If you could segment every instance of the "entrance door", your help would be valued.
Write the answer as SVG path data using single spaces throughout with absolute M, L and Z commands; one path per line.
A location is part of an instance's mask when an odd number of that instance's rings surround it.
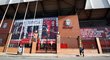
M 48 25 L 44 24 L 42 28 L 42 33 L 41 38 L 37 45 L 38 45 L 38 51 L 37 52 L 51 53 L 55 53 L 56 51 L 56 44 L 57 32 L 56 34 L 55 29 L 57 29 L 57 27 L 50 26 L 52 27 L 50 28 L 48 28 Z
M 102 48 L 102 52 L 105 53 L 110 53 L 110 40 L 100 40 L 100 43 Z
M 54 39 L 42 39 L 42 41 L 38 42 L 37 45 L 37 53 L 56 53 L 56 40 Z
M 58 29 L 58 20 L 55 18 L 44 18 L 43 20 L 42 29 L 41 38 L 39 42 L 37 43 L 38 49 L 37 47 L 37 52 L 40 52 L 43 53 L 41 52 L 46 53 L 56 53 L 56 41 Z

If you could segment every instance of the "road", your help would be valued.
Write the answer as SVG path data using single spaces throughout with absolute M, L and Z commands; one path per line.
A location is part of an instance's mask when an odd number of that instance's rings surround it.
M 92 57 L 94 56 L 90 57 L 37 57 L 33 56 L 35 57 L 30 56 L 32 57 L 20 56 L 0 56 L 0 60 L 110 60 L 110 56 L 102 56 Z

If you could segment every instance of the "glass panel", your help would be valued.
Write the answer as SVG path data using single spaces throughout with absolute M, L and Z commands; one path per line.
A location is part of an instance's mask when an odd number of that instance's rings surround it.
M 85 9 L 92 9 L 92 6 L 90 0 L 86 0 L 86 4 Z
M 110 7 L 107 1 L 108 0 L 90 0 L 91 2 L 92 8 L 106 8 Z M 98 5 L 97 3 L 98 1 Z
M 109 6 L 110 4 L 110 0 L 108 0 Z
M 17 3 L 27 2 L 38 1 L 43 1 L 41 0 L 0 0 L 0 5 L 12 4 Z
M 86 4 L 85 9 L 93 9 L 106 8 L 110 8 L 110 6 L 108 2 L 110 1 L 104 0 L 86 0 Z M 98 5 L 97 3 L 98 1 Z M 92 7 L 91 8 L 91 6 L 92 6 Z
M 0 5 L 4 5 L 9 3 L 10 0 L 0 0 Z
M 35 1 L 39 1 L 37 0 L 24 0 L 24 2 Z
M 10 0 L 9 4 L 10 2 L 10 4 L 17 3 L 24 2 L 21 0 Z

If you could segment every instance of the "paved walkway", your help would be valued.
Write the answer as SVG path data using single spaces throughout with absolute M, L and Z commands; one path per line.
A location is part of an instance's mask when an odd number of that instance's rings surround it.
M 23 56 L 16 57 L 10 56 L 0 56 L 0 60 L 110 60 L 110 57 L 105 57 L 101 56 L 95 57 L 94 56 L 90 57 L 60 57 L 62 58 L 56 57 L 35 57 L 31 56 L 33 57 Z
M 79 55 L 70 55 L 58 54 L 52 54 L 50 53 L 51 54 L 47 53 L 39 54 L 41 53 L 35 54 L 26 54 L 18 55 L 15 53 L 0 53 L 0 56 L 31 56 L 29 57 L 34 56 L 40 57 L 38 56 L 42 57 L 40 56 L 45 57 L 79 57 Z M 110 53 L 108 54 L 85 54 L 85 57 L 92 56 L 109 56 L 110 58 Z

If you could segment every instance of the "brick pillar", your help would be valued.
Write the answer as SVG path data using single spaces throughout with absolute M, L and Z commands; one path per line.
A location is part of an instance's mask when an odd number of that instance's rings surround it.
M 5 47 L 4 48 L 3 52 L 7 52 L 10 42 L 12 35 L 12 33 L 9 33 L 6 43 Z
M 79 47 L 83 47 L 81 37 L 79 35 L 78 37 L 77 40 L 78 38 Z
M 102 50 L 99 38 L 96 38 L 96 40 L 98 48 L 100 54 L 102 54 Z
M 57 38 L 57 53 L 61 52 L 60 51 L 60 35 L 58 33 Z
M 32 42 L 32 46 L 31 53 L 36 53 L 36 42 Z

